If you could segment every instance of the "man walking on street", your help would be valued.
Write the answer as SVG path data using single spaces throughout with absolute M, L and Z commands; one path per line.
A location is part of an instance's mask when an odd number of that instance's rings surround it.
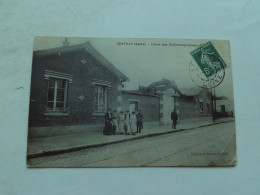
M 143 128 L 143 116 L 140 109 L 139 111 L 138 109 L 137 120 L 137 133 L 141 133 L 141 129 Z
M 173 121 L 172 128 L 175 129 L 176 129 L 177 122 L 178 120 L 178 116 L 175 108 L 174 110 L 171 114 L 171 120 Z

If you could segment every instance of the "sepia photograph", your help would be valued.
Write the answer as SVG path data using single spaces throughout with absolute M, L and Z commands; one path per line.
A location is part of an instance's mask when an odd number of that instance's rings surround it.
M 230 44 L 228 40 L 184 39 L 104 38 L 64 37 L 35 37 L 32 55 L 32 64 L 27 147 L 27 166 L 31 168 L 58 167 L 177 167 L 183 166 L 196 167 L 235 166 L 237 161 L 236 148 L 235 114 Z

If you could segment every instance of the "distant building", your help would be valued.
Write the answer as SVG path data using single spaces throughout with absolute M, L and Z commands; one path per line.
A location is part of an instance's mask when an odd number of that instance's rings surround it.
M 227 97 L 223 96 L 224 97 L 218 97 L 216 101 L 216 107 L 217 117 L 221 117 L 234 116 L 234 107 L 233 102 L 229 99 Z
M 171 112 L 175 109 L 177 111 L 180 123 L 186 120 L 198 120 L 207 118 L 212 117 L 212 104 L 211 93 L 209 89 L 204 89 L 197 87 L 193 87 L 189 88 L 179 89 L 174 81 L 171 81 L 167 79 L 162 79 L 162 80 L 154 82 L 147 87 L 148 88 L 142 87 L 139 93 L 145 94 L 155 95 L 160 97 L 160 102 L 159 119 L 161 125 L 167 125 L 172 124 L 171 116 Z
M 212 116 L 212 104 L 211 93 L 209 89 L 205 89 L 198 87 L 194 87 L 190 88 L 184 88 L 180 90 L 182 94 L 179 100 L 179 116 L 180 120 L 200 119 L 203 118 L 207 117 Z

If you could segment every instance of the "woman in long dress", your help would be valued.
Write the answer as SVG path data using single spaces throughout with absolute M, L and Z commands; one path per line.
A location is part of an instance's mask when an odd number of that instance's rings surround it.
M 105 125 L 103 133 L 105 135 L 111 135 L 113 134 L 112 127 L 112 116 L 110 108 L 107 113 L 105 115 Z
M 120 111 L 119 120 L 119 132 L 118 130 L 119 134 L 123 134 L 124 130 L 125 122 L 125 116 L 123 111 Z
M 133 111 L 130 116 L 130 122 L 131 130 L 131 134 L 135 134 L 135 133 L 137 130 L 137 124 L 136 126 L 137 120 L 136 115 L 134 111 Z

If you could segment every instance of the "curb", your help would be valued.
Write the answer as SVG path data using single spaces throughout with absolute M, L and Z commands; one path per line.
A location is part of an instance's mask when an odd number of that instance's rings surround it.
M 120 140 L 113 141 L 95 144 L 86 145 L 73 147 L 55 150 L 45 151 L 39 153 L 31 154 L 27 155 L 27 160 L 34 158 L 49 156 L 61 154 L 78 151 L 92 148 L 105 146 L 123 142 L 129 141 L 146 138 L 149 137 L 153 137 L 155 136 L 167 134 L 180 132 L 183 131 L 195 129 L 203 127 L 212 126 L 218 124 L 230 122 L 235 120 L 228 120 L 230 121 L 226 121 L 215 123 L 204 125 L 203 125 L 196 127 L 186 128 L 175 130 L 173 130 L 165 132 L 161 132 L 153 133 L 142 135 L 135 137 L 128 138 Z

